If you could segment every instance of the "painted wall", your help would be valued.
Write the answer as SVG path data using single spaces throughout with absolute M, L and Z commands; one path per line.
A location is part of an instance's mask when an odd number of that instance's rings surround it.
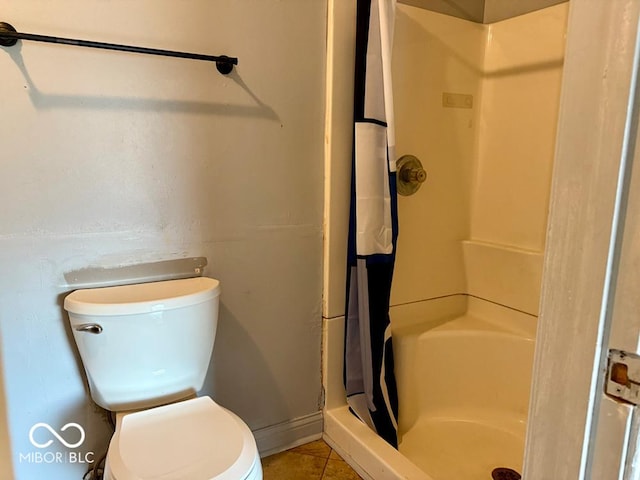
M 104 452 L 110 433 L 102 412 L 89 400 L 84 377 L 62 307 L 62 298 L 73 288 L 64 281 L 63 273 L 90 266 L 106 267 L 203 255 L 210 259 L 206 274 L 222 281 L 221 313 L 213 362 L 203 391 L 240 415 L 254 431 L 317 412 L 320 393 L 320 339 L 322 262 L 323 130 L 326 3 L 318 0 L 203 1 L 84 2 L 76 0 L 54 2 L 0 0 L 3 19 L 23 31 L 240 57 L 240 65 L 230 77 L 219 76 L 213 64 L 26 42 L 0 54 L 0 70 L 3 74 L 0 197 L 4 206 L 0 211 L 0 321 L 7 414 L 16 479 L 79 479 L 87 466 L 67 463 L 45 465 L 19 461 L 19 454 L 32 451 L 27 432 L 38 421 L 58 427 L 75 420 L 88 431 L 83 451 Z

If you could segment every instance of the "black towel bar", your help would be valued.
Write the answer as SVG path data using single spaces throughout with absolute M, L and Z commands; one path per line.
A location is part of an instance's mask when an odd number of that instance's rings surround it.
M 11 25 L 4 22 L 0 22 L 0 46 L 9 47 L 15 45 L 18 40 L 26 40 L 69 45 L 120 51 L 191 59 L 215 62 L 217 70 L 224 75 L 228 74 L 233 70 L 233 66 L 238 64 L 238 58 L 225 56 L 226 55 L 215 56 L 183 52 L 132 46 L 82 40 L 64 38 L 19 32 Z

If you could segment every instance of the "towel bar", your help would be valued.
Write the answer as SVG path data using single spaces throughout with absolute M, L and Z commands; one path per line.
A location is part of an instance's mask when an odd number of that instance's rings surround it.
M 146 54 L 175 57 L 215 62 L 217 70 L 222 74 L 227 75 L 233 70 L 234 65 L 238 65 L 238 58 L 225 56 L 226 55 L 215 56 L 184 52 L 141 47 L 100 42 L 63 38 L 36 34 L 17 32 L 15 28 L 10 24 L 5 22 L 0 22 L 0 46 L 9 47 L 15 45 L 18 40 L 25 40 L 85 47 L 96 48 Z

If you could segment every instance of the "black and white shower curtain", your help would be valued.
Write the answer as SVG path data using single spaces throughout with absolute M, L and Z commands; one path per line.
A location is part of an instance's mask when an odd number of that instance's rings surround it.
M 357 0 L 356 58 L 354 112 L 354 136 L 348 257 L 345 354 L 345 384 L 349 406 L 354 413 L 389 443 L 397 448 L 397 429 L 398 407 L 389 314 L 389 298 L 394 265 L 398 227 L 393 118 L 393 103 L 391 85 L 391 50 L 396 0 Z

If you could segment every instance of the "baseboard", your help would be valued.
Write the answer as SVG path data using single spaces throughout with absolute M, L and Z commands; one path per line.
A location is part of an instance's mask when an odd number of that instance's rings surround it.
M 323 416 L 321 410 L 312 414 L 297 418 L 278 424 L 260 429 L 253 432 L 261 458 L 322 438 L 323 428 Z

